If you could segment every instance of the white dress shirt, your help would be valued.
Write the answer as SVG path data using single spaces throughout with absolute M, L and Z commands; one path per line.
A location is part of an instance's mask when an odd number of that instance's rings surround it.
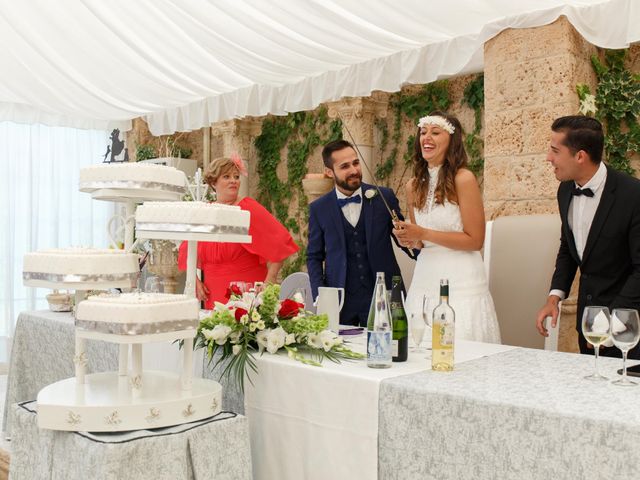
M 360 203 L 351 202 L 347 204 L 341 208 L 343 214 L 348 222 L 355 228 L 358 222 L 361 212 L 364 199 L 362 195 L 362 188 L 360 187 L 350 196 L 360 195 L 361 199 Z M 336 188 L 336 194 L 338 199 L 344 199 L 349 197 Z
M 567 218 L 569 226 L 573 234 L 578 255 L 581 261 L 583 255 L 590 229 L 606 183 L 607 173 L 606 166 L 601 162 L 597 171 L 587 183 L 581 187 L 576 184 L 574 186 L 581 189 L 590 188 L 594 194 L 592 198 L 585 195 L 574 195 L 569 206 Z M 552 290 L 549 295 L 558 295 L 562 301 L 566 296 L 566 292 L 559 290 Z

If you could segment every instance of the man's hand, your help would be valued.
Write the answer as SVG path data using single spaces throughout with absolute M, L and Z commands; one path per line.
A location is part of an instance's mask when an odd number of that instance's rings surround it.
M 549 295 L 546 303 L 538 313 L 536 321 L 536 327 L 539 333 L 544 337 L 548 337 L 549 333 L 545 325 L 545 320 L 547 317 L 551 317 L 551 327 L 554 328 L 557 326 L 557 320 L 559 313 L 559 308 L 558 306 L 560 299 L 557 295 Z

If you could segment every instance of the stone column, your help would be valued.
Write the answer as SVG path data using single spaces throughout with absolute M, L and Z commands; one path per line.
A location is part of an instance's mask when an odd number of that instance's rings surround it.
M 385 117 L 387 110 L 387 102 L 371 97 L 348 97 L 339 101 L 327 103 L 329 118 L 340 118 L 343 122 L 343 138 L 355 144 L 362 156 L 361 161 L 365 163 L 362 167 L 363 181 L 368 183 L 372 182 L 376 166 L 373 153 L 374 149 L 374 133 L 376 117 Z
M 250 117 L 248 118 L 228 120 L 211 124 L 211 137 L 218 137 L 221 141 L 221 152 L 216 155 L 212 155 L 211 160 L 219 156 L 229 157 L 234 153 L 238 153 L 246 164 L 250 176 L 255 174 L 255 149 L 253 144 L 255 137 L 259 135 L 261 131 L 262 120 Z M 250 195 L 250 183 L 248 178 L 241 177 L 241 185 L 239 193 L 241 197 Z
M 546 159 L 552 123 L 555 118 L 578 113 L 579 101 L 576 91 L 576 83 L 586 83 L 595 91 L 596 79 L 589 58 L 596 53 L 596 48 L 581 37 L 564 16 L 552 24 L 537 28 L 505 30 L 485 44 L 485 145 L 484 194 L 487 219 L 505 215 L 519 215 L 557 212 L 556 194 L 558 183 Z M 570 296 L 563 304 L 558 350 L 577 351 L 577 335 L 575 329 L 576 286 L 575 281 Z
M 505 215 L 548 213 L 557 211 L 555 196 L 558 184 L 546 159 L 552 121 L 557 117 L 578 113 L 579 101 L 576 91 L 576 83 L 588 83 L 593 89 L 596 81 L 589 58 L 596 53 L 596 48 L 581 37 L 564 16 L 553 23 L 543 27 L 505 30 L 485 44 L 485 146 L 484 193 L 487 218 Z

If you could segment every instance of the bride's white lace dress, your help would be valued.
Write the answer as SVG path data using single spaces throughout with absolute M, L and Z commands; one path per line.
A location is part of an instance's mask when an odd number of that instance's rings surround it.
M 466 251 L 454 250 L 428 242 L 423 242 L 423 247 L 417 260 L 412 281 L 407 295 L 406 306 L 409 312 L 418 312 L 422 308 L 423 298 L 426 295 L 429 314 L 439 302 L 439 289 L 440 279 L 445 278 L 449 280 L 449 302 L 455 312 L 455 339 L 495 343 L 500 343 L 500 332 L 493 301 L 490 294 L 482 257 L 478 251 Z M 452 203 L 436 204 L 430 191 L 423 208 L 414 210 L 416 224 L 426 228 L 446 232 L 463 232 L 461 216 L 459 206 Z M 430 176 L 435 179 L 437 175 L 437 171 Z

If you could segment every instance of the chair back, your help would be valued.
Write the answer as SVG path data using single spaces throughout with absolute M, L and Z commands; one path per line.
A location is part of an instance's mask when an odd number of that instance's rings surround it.
M 312 292 L 308 273 L 304 272 L 294 272 L 284 279 L 281 284 L 280 299 L 290 298 L 298 291 L 303 295 L 306 310 L 315 313 L 315 307 L 313 304 Z
M 548 295 L 560 241 L 561 222 L 557 214 L 544 215 L 510 216 L 500 217 L 488 223 L 485 241 L 484 260 L 490 289 L 494 302 L 500 327 L 503 344 L 534 348 L 557 349 L 557 327 L 547 341 L 536 331 L 535 324 L 537 313 L 546 301 Z

